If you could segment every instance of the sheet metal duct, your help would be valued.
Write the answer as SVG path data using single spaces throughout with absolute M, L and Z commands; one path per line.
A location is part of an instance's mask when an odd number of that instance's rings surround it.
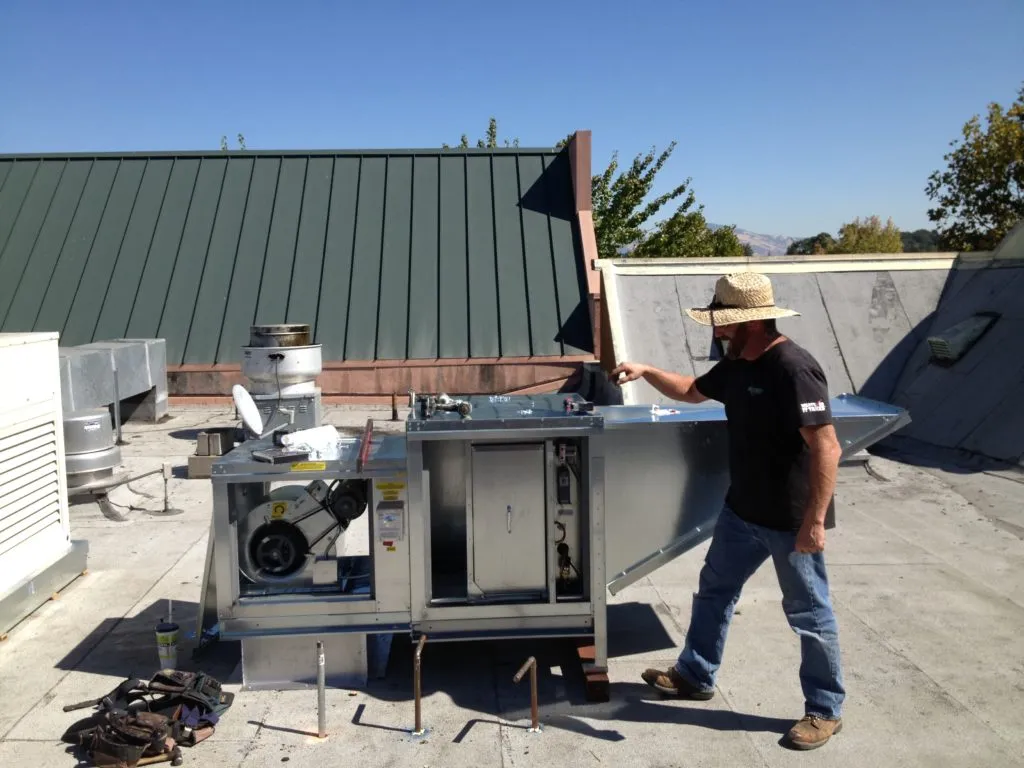
M 62 403 L 65 412 L 82 411 L 109 406 L 148 393 L 147 397 L 132 411 L 124 411 L 125 418 L 132 414 L 153 421 L 161 420 L 168 413 L 166 347 L 164 339 L 117 339 L 70 347 L 60 347 L 60 372 Z

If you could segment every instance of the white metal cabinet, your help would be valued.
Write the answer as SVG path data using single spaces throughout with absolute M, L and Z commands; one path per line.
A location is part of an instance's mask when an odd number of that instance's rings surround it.
M 0 599 L 48 568 L 71 551 L 70 529 L 65 472 L 63 426 L 57 333 L 0 333 Z

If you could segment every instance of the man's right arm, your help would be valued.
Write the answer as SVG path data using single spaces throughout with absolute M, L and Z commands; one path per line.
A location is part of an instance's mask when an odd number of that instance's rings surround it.
M 699 403 L 709 399 L 695 387 L 696 377 L 664 371 L 651 366 L 634 363 L 622 363 L 611 372 L 611 378 L 618 383 L 625 383 L 643 378 L 662 394 L 677 401 L 692 403 Z

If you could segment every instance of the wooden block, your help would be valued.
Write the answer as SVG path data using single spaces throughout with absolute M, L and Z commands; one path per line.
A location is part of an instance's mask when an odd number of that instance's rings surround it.
M 209 448 L 209 454 L 213 456 L 222 456 L 230 452 L 233 446 L 226 431 L 219 429 L 207 433 Z
M 608 702 L 610 699 L 610 686 L 607 673 L 602 671 L 588 671 L 584 670 L 585 684 L 585 694 L 587 702 Z
M 595 662 L 596 654 L 596 649 L 594 644 L 588 639 L 580 639 L 577 643 L 577 654 L 581 662 L 585 664 L 587 663 L 592 664 Z
M 188 456 L 188 477 L 191 479 L 210 478 L 212 473 L 212 465 L 218 457 L 214 456 Z
M 598 668 L 594 666 L 596 658 L 596 647 L 590 639 L 584 638 L 577 641 L 576 651 L 583 671 L 586 700 L 590 702 L 606 702 L 610 700 L 610 686 L 606 669 Z

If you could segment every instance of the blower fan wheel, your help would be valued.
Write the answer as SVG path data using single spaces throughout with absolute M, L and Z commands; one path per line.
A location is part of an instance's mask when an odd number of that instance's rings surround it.
M 304 566 L 309 548 L 308 540 L 299 528 L 289 522 L 279 520 L 268 522 L 258 527 L 251 536 L 249 546 L 249 557 L 254 567 L 264 576 L 286 578 L 298 572 Z

